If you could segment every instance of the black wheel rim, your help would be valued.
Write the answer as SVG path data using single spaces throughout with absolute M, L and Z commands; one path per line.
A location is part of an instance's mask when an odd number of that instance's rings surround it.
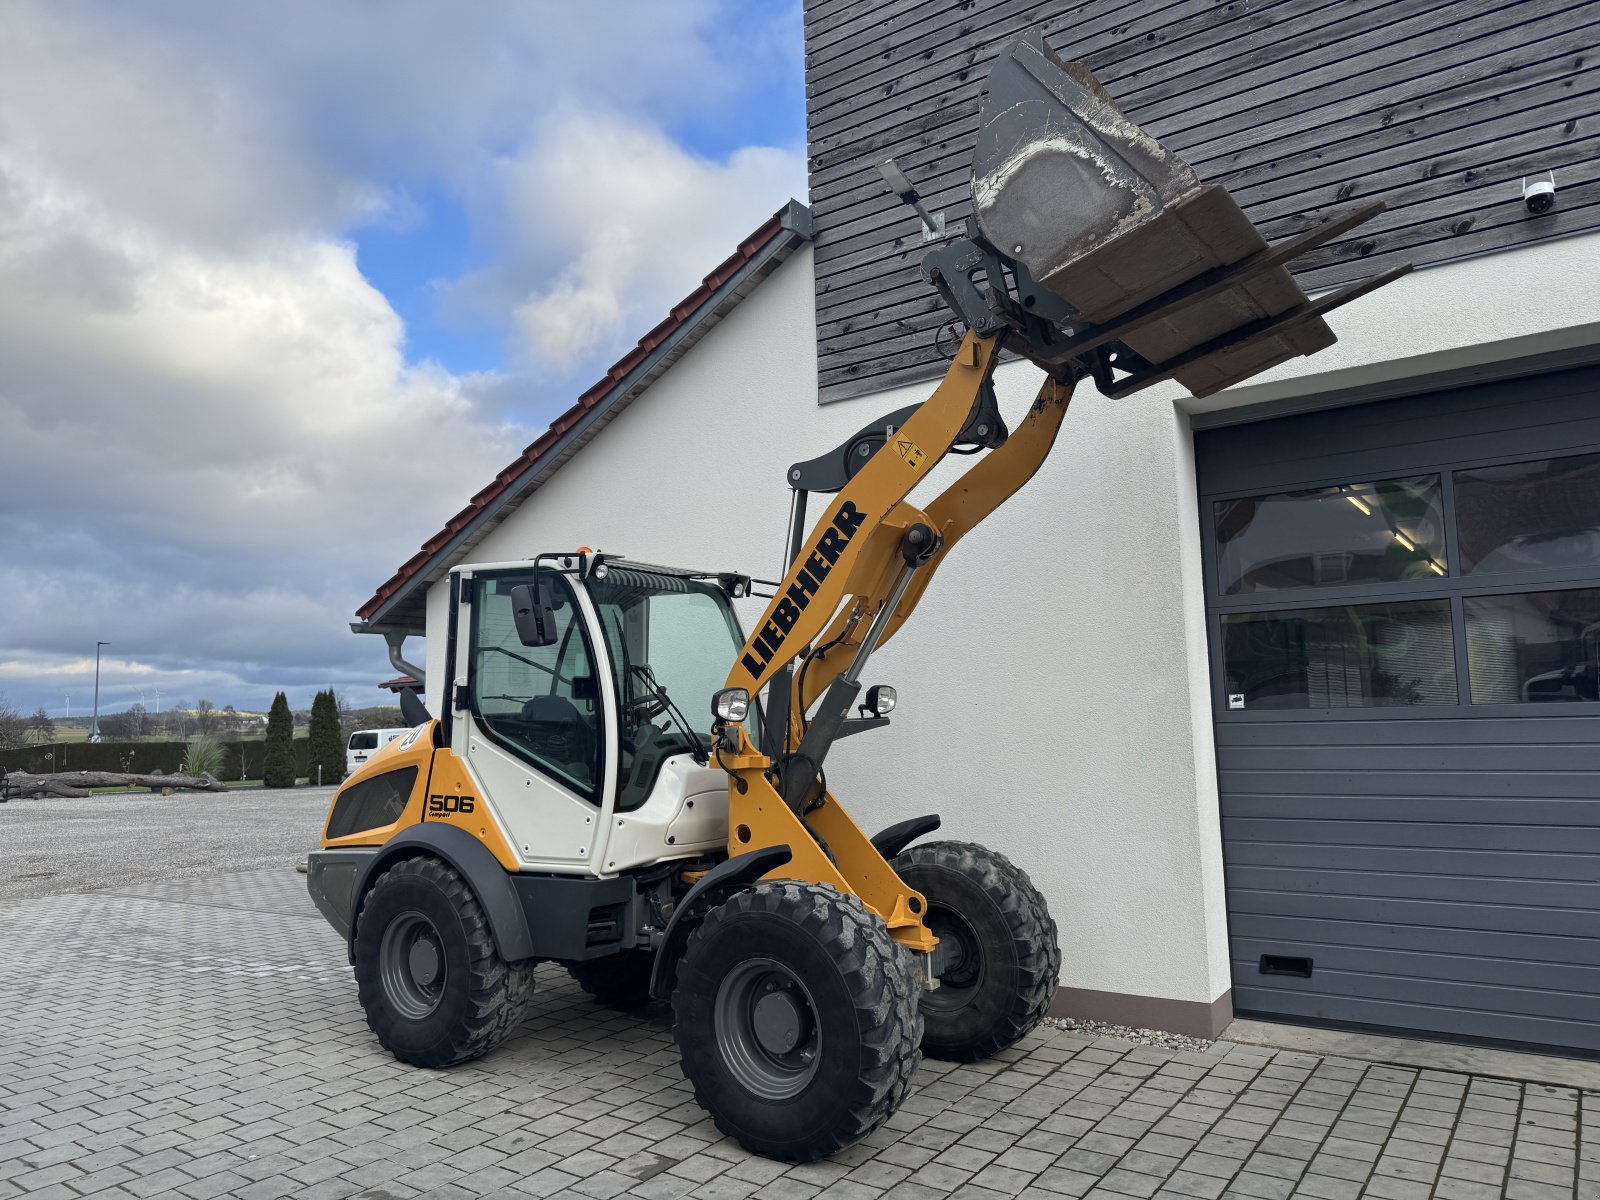
M 787 1100 L 803 1092 L 817 1073 L 822 1037 L 814 1002 L 803 982 L 788 968 L 772 959 L 754 958 L 739 963 L 724 976 L 718 988 L 713 1011 L 716 1040 L 726 1066 L 739 1083 L 762 1099 Z
M 941 986 L 924 994 L 922 1004 L 925 1010 L 951 1012 L 966 1007 L 980 993 L 987 978 L 988 964 L 981 942 L 969 923 L 954 910 L 930 904 L 925 924 L 940 941 L 933 951 L 932 969 Z
M 397 915 L 385 928 L 379 947 L 379 967 L 383 989 L 391 1005 L 401 1017 L 413 1020 L 424 1019 L 437 1008 L 443 996 L 448 972 L 440 934 L 430 919 L 418 911 L 408 910 Z

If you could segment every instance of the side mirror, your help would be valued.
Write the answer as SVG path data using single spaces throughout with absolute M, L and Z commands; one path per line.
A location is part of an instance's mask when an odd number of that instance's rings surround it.
M 535 584 L 516 584 L 511 591 L 514 620 L 519 639 L 524 646 L 539 647 L 553 645 L 556 640 L 556 624 L 547 580 L 541 574 L 535 576 Z

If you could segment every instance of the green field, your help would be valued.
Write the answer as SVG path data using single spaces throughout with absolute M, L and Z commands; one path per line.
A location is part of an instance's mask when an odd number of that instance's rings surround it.
M 74 717 L 71 725 L 61 720 L 55 721 L 55 736 L 51 741 L 68 744 L 85 743 L 88 739 L 88 724 L 79 725 Z M 175 734 L 152 733 L 139 737 L 115 739 L 123 743 L 146 743 L 180 741 L 184 739 Z M 219 740 L 256 742 L 264 741 L 264 730 L 260 732 L 242 733 L 222 733 L 214 734 Z M 297 739 L 305 739 L 309 733 L 308 727 L 296 727 L 293 735 Z

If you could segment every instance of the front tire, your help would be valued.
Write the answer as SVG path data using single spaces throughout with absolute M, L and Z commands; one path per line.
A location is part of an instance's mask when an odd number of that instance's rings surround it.
M 523 1019 L 534 989 L 532 964 L 507 964 L 500 958 L 483 911 L 471 889 L 454 869 L 434 858 L 414 858 L 401 861 L 383 873 L 368 892 L 359 912 L 354 947 L 354 962 L 360 1000 L 379 1043 L 401 1061 L 421 1067 L 446 1067 L 477 1058 L 496 1048 Z
M 921 1005 L 925 1026 L 922 1048 L 929 1057 L 965 1063 L 985 1059 L 1019 1041 L 1044 1018 L 1057 985 L 1061 959 L 1056 927 L 1044 900 L 1025 873 L 1001 854 L 970 842 L 935 842 L 914 846 L 897 856 L 892 865 L 906 885 L 922 893 L 929 908 L 923 920 L 942 943 L 936 948 L 934 968 L 942 986 L 923 995 Z
M 888 1118 L 905 1098 L 920 1060 L 921 1025 L 916 983 L 886 926 L 856 898 L 816 884 L 777 880 L 742 891 L 712 910 L 688 941 L 672 998 L 684 1073 L 719 1128 L 754 1153 L 786 1161 L 812 1161 L 856 1143 Z

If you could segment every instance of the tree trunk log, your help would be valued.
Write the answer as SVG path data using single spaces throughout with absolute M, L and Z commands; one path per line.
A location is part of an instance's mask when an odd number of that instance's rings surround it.
M 91 789 L 99 787 L 148 787 L 154 789 L 177 788 L 215 792 L 228 790 L 227 786 L 207 773 L 199 776 L 124 773 L 93 771 L 77 771 L 48 774 L 33 774 L 14 772 L 0 776 L 0 792 L 16 796 L 31 796 L 44 795 L 75 798 L 88 797 Z

